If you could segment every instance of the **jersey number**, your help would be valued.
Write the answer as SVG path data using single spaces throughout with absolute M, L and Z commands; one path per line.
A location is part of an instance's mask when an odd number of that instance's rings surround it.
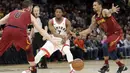
M 58 30 L 59 35 L 61 32 L 61 30 Z
M 14 17 L 15 15 L 15 18 L 20 18 L 20 17 L 22 13 L 20 12 L 16 12 L 18 13 L 15 13 Z

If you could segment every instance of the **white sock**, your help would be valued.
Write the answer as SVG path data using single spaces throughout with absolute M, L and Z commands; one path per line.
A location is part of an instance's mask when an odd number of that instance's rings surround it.
M 72 64 L 69 64 L 71 70 L 73 70 Z
M 66 54 L 67 60 L 69 63 L 73 61 L 73 56 L 70 51 L 70 47 L 69 46 L 65 46 L 63 49 L 63 52 Z M 72 65 L 73 64 L 69 64 L 71 70 L 73 70 Z
M 41 59 L 46 53 L 45 51 L 41 50 L 40 50 L 35 57 L 35 62 L 36 64 L 39 63 L 39 62 Z

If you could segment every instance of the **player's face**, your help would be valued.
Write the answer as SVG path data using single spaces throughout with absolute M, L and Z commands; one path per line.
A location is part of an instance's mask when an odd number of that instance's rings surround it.
M 63 14 L 62 10 L 61 9 L 57 9 L 56 8 L 55 13 L 56 18 L 61 18 Z
M 37 17 L 40 15 L 40 9 L 38 7 L 34 7 L 33 12 L 34 16 Z
M 93 8 L 94 12 L 96 12 L 100 10 L 101 5 L 98 4 L 98 2 L 94 2 L 93 4 Z

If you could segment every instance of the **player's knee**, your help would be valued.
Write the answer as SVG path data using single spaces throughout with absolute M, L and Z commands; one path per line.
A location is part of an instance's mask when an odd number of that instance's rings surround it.
M 42 57 L 44 55 L 44 51 L 40 50 L 36 56 L 37 57 Z
M 65 46 L 63 49 L 64 53 L 66 54 L 70 54 L 71 52 L 70 51 L 70 47 L 69 46 Z
M 110 58 L 113 60 L 117 60 L 118 58 L 115 51 L 111 51 L 113 52 L 110 52 Z

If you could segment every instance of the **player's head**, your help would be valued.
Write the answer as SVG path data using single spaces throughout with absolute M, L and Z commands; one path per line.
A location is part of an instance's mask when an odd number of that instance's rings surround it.
M 55 9 L 55 14 L 56 18 L 61 18 L 64 12 L 64 8 L 61 6 L 56 6 Z
M 102 2 L 99 0 L 95 0 L 97 1 L 94 1 L 93 5 L 93 9 L 95 12 L 99 11 L 102 7 Z
M 40 16 L 40 7 L 38 6 L 34 6 L 33 9 L 33 15 L 36 17 Z
M 32 11 L 33 5 L 32 1 L 28 0 L 24 0 L 22 3 L 22 8 L 24 9 L 28 9 L 26 10 Z

